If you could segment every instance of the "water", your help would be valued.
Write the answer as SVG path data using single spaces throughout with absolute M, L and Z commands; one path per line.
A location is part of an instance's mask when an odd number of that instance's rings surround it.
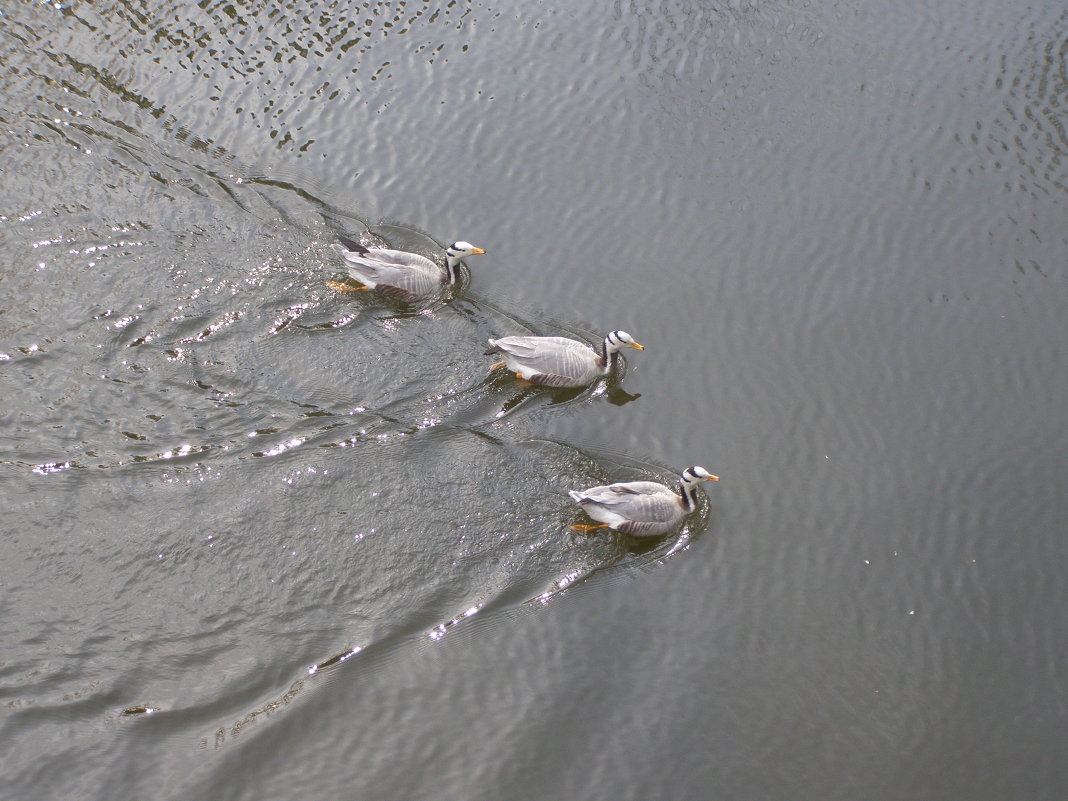
M 1066 726 L 1065 359 L 1068 17 L 1059 3 L 937 3 L 915 11 L 878 1 L 696 5 L 678 1 L 496 7 L 473 3 L 313 4 L 7 3 L 1 12 L 0 477 L 4 508 L 0 554 L 0 765 L 4 798 L 581 798 L 1060 799 L 1068 789 L 1062 755 Z M 430 252 L 459 238 L 486 248 L 457 297 L 414 310 L 326 287 L 342 270 L 329 246 L 339 232 Z M 575 532 L 567 490 L 612 480 L 671 475 L 695 462 L 722 476 L 684 530 L 653 543 Z M 515 333 L 567 334 L 593 341 L 618 327 L 645 344 L 617 379 L 578 393 L 533 392 L 486 373 L 485 338 Z

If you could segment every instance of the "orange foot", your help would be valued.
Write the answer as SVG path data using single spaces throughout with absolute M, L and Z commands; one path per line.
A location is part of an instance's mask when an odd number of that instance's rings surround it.
M 586 532 L 609 527 L 609 525 L 605 523 L 593 525 L 583 524 L 576 524 L 569 527 L 573 530 Z
M 506 364 L 504 361 L 500 361 L 493 364 L 489 367 L 489 372 L 493 372 L 506 366 Z
M 355 285 L 350 283 L 337 281 L 328 281 L 326 284 L 327 287 L 340 292 L 368 291 L 368 287 L 360 285 Z

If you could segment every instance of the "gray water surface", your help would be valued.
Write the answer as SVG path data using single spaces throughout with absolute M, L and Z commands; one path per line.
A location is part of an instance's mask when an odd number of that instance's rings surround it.
M 929 3 L 919 10 L 877 0 L 703 4 L 680 0 L 573 4 L 112 2 L 10 2 L 0 9 L 0 789 L 2 798 L 867 799 L 1062 799 L 1068 791 L 1067 527 L 1068 17 L 1062 3 Z M 326 286 L 344 273 L 330 246 L 338 233 L 433 254 L 457 238 L 485 247 L 454 296 L 413 309 Z M 694 463 L 722 476 L 678 534 L 652 542 L 578 531 L 568 490 L 616 480 L 672 477 Z M 645 344 L 616 376 L 577 393 L 536 392 L 488 371 L 485 339 L 514 333 L 563 334 L 592 342 L 620 327 Z

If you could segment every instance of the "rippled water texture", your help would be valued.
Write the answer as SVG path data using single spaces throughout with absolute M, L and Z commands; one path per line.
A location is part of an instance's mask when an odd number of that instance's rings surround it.
M 1068 303 L 1068 17 L 1061 3 L 934 3 L 915 10 L 876 0 L 699 4 L 682 0 L 493 6 L 476 3 L 13 2 L 0 7 L 0 782 L 2 798 L 499 798 L 1061 799 L 1068 791 L 1062 744 L 1068 734 L 1066 549 L 1068 428 L 1064 309 Z M 636 477 L 667 481 L 693 463 L 722 476 L 678 534 L 652 542 L 579 531 L 567 490 Z M 338 233 L 441 257 L 442 245 L 463 238 L 485 248 L 453 296 L 414 307 L 327 286 L 345 272 L 331 247 Z M 614 378 L 581 391 L 543 392 L 488 372 L 487 338 L 522 333 L 574 336 L 593 343 L 620 327 L 645 344 Z

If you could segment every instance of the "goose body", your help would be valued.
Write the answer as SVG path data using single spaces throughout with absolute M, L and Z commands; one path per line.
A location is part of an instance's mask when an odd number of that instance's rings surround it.
M 599 522 L 598 526 L 573 526 L 579 530 L 589 530 L 607 527 L 635 536 L 656 536 L 665 534 L 677 527 L 696 507 L 695 493 L 697 484 L 704 481 L 719 481 L 718 477 L 699 466 L 689 468 L 682 473 L 678 492 L 658 482 L 645 481 L 625 482 L 593 487 L 582 491 L 569 491 L 570 496 L 590 517 Z
M 584 386 L 609 373 L 614 366 L 621 348 L 630 347 L 639 350 L 645 349 L 624 331 L 614 331 L 606 335 L 600 355 L 586 343 L 563 337 L 515 336 L 489 340 L 490 347 L 485 354 L 499 353 L 504 355 L 504 364 L 519 377 L 537 385 L 551 387 L 579 387 Z
M 349 276 L 367 288 L 385 296 L 407 303 L 433 296 L 440 293 L 446 286 L 455 285 L 460 279 L 459 263 L 465 256 L 483 254 L 484 250 L 461 240 L 446 248 L 446 267 L 444 271 L 431 259 L 416 253 L 383 248 L 368 248 L 353 240 L 339 236 L 341 244 L 332 246 L 344 259 Z

